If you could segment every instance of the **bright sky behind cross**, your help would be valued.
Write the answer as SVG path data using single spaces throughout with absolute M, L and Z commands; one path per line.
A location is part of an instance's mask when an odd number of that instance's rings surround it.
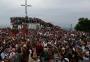
M 33 6 L 29 8 L 28 9 L 28 15 L 31 17 L 37 17 L 43 19 L 45 21 L 50 22 L 56 25 L 58 25 L 64 27 L 70 27 L 70 23 L 71 24 L 75 25 L 80 17 L 85 17 L 90 18 L 90 0 L 28 0 L 28 4 L 30 4 Z M 24 4 L 25 0 L 0 0 L 0 26 L 3 25 L 10 25 L 10 17 L 17 16 L 23 16 L 25 15 L 24 11 L 24 7 L 19 6 L 23 4 Z

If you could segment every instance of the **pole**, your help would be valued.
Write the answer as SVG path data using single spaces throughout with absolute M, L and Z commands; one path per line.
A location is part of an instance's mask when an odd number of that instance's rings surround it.
M 71 25 L 71 32 L 72 30 L 72 23 Z
M 27 0 L 25 0 L 25 4 L 20 6 L 24 6 L 25 8 L 25 17 L 28 17 L 28 10 L 27 12 L 28 7 L 30 7 L 32 6 L 27 4 Z
M 27 0 L 25 0 L 25 8 L 26 18 L 27 16 L 27 5 L 26 7 L 27 3 Z

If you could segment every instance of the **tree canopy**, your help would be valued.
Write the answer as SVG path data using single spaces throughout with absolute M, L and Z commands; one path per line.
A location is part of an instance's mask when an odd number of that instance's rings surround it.
M 80 18 L 79 17 L 78 22 L 75 27 L 75 30 L 80 31 L 90 32 L 90 20 L 87 18 Z

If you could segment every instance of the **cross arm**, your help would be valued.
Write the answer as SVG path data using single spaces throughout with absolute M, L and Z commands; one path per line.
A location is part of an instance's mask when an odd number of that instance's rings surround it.
M 27 6 L 31 7 L 33 5 L 20 5 L 23 6 Z

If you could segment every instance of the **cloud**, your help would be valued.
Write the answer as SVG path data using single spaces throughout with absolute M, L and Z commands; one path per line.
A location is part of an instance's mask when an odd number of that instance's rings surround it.
M 78 18 L 82 17 L 86 17 L 90 18 L 90 0 L 28 0 L 28 4 L 30 4 L 33 6 L 30 8 L 28 8 L 28 15 L 34 17 L 38 17 L 48 22 L 49 22 L 53 23 L 57 25 L 64 26 L 72 24 L 76 24 L 78 20 Z M 9 18 L 12 16 L 22 16 L 26 15 L 24 13 L 24 7 L 19 6 L 22 4 L 24 4 L 24 0 L 1 0 L 0 3 L 0 24 L 5 24 L 3 25 L 7 24 L 11 24 L 8 22 L 10 22 Z

